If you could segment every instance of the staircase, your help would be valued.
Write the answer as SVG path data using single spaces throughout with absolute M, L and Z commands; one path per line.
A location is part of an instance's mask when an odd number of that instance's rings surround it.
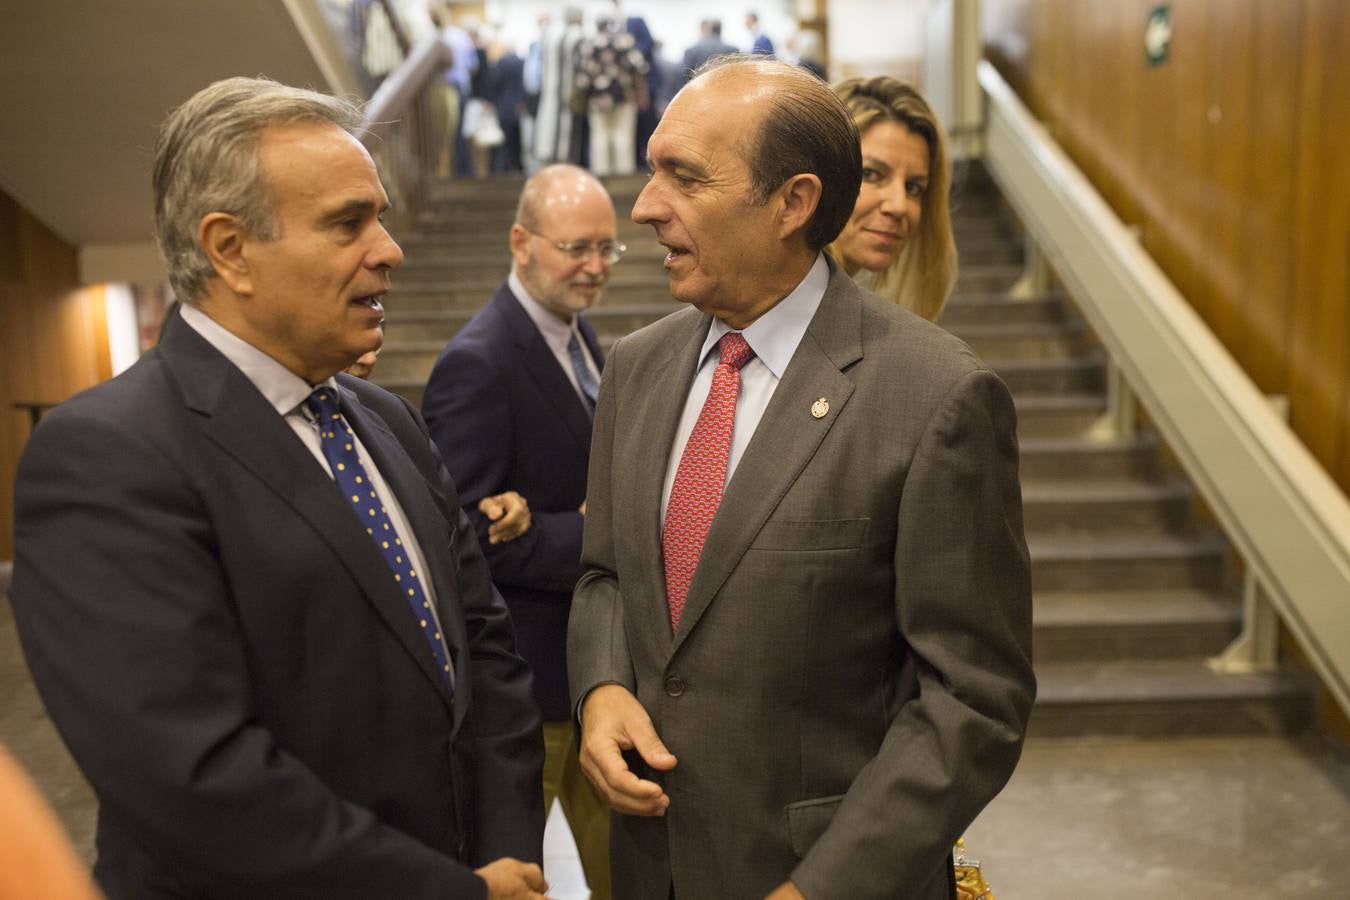
M 1084 436 L 1105 410 L 1104 357 L 1067 299 L 1057 293 L 1026 300 L 1010 300 L 1008 290 L 1021 272 L 1020 241 L 991 181 L 977 166 L 964 174 L 952 205 L 961 263 L 958 285 L 940 323 L 969 343 L 1008 382 L 1017 402 L 1026 534 L 1033 562 L 1035 662 L 1040 688 L 1031 733 L 1042 736 L 1097 734 L 1165 735 L 1293 732 L 1311 725 L 1317 684 L 1301 671 L 1249 676 L 1213 673 L 1205 663 L 1239 633 L 1240 607 L 1233 586 L 1231 551 L 1223 536 L 1206 524 L 1191 485 L 1167 464 L 1156 439 L 1146 433 L 1129 440 L 1093 440 Z M 387 300 L 387 342 L 373 380 L 419 403 L 426 376 L 445 342 L 486 302 L 510 269 L 507 239 L 520 179 L 445 184 L 427 205 L 413 231 L 400 237 L 407 259 Z M 680 307 L 669 295 L 660 248 L 648 227 L 636 226 L 626 217 L 644 181 L 641 177 L 607 180 L 618 211 L 619 239 L 630 249 L 615 268 L 603 303 L 587 314 L 605 347 L 621 336 Z
M 386 345 L 372 380 L 420 405 L 421 391 L 437 356 L 454 333 L 485 304 L 507 276 L 511 262 L 507 238 L 523 178 L 504 177 L 481 181 L 454 182 L 437 188 L 413 231 L 398 236 L 407 259 L 394 276 L 394 289 L 386 299 Z M 681 307 L 670 295 L 662 261 L 667 251 L 656 243 L 650 226 L 637 226 L 627 216 L 646 178 L 636 176 L 605 180 L 617 208 L 618 240 L 628 248 L 623 260 L 615 266 L 602 303 L 586 313 L 604 349 L 620 337 Z

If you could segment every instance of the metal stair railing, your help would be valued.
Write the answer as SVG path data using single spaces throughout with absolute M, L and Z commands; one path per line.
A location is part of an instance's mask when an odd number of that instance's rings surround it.
M 451 63 L 453 51 L 438 34 L 431 34 L 412 46 L 401 63 L 383 79 L 365 107 L 362 141 L 376 163 L 388 192 L 396 221 L 405 226 L 414 222 L 433 181 L 449 179 L 450 173 L 450 155 L 456 111 L 452 112 L 454 95 L 441 76 Z M 403 46 L 402 30 L 396 30 Z
M 984 163 L 1112 358 L 1116 367 L 1216 516 L 1251 573 L 1243 637 L 1226 653 L 1223 668 L 1234 669 L 1233 658 L 1246 655 L 1255 664 L 1270 650 L 1270 630 L 1253 595 L 1264 594 L 1305 651 L 1314 669 L 1344 711 L 1350 712 L 1350 501 L 1130 232 L 988 61 L 981 61 L 977 75 L 986 99 Z M 1251 648 L 1265 634 L 1266 651 Z

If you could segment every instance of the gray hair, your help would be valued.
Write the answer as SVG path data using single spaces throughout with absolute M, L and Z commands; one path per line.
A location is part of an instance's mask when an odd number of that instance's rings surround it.
M 236 77 L 216 82 L 202 90 L 171 112 L 161 129 L 156 146 L 153 182 L 157 239 L 175 296 L 184 303 L 198 303 L 214 270 L 198 241 L 199 222 L 210 212 L 225 212 L 239 219 L 250 232 L 263 241 L 275 238 L 275 209 L 258 151 L 262 132 L 269 126 L 299 122 L 331 123 L 356 136 L 363 120 L 360 108 L 349 101 L 310 90 L 290 87 L 269 79 Z

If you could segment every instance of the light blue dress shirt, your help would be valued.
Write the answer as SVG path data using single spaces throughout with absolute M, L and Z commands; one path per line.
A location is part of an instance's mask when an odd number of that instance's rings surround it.
M 820 305 L 829 282 L 829 269 L 823 254 L 819 254 L 803 280 L 782 300 L 741 332 L 756 356 L 741 369 L 735 421 L 726 477 L 729 482 L 764 413 L 786 368 Z M 662 525 L 679 462 L 711 387 L 719 356 L 713 350 L 722 336 L 734 329 L 714 317 L 700 353 L 697 371 L 688 394 L 668 461 L 662 499 Z

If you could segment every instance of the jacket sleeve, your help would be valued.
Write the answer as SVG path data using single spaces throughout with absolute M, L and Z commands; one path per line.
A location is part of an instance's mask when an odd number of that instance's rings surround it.
M 582 554 L 584 572 L 574 591 L 568 629 L 568 677 L 573 711 L 590 690 L 603 683 L 619 683 L 636 694 L 636 682 L 626 637 L 622 597 L 618 584 L 613 527 L 614 487 L 611 470 L 618 401 L 622 381 L 621 340 L 615 345 L 603 371 L 595 418 L 587 485 L 587 511 Z
M 408 445 L 416 441 L 430 455 L 442 507 L 449 520 L 451 543 L 447 550 L 453 560 L 470 657 L 470 679 L 457 701 L 471 704 L 464 723 L 473 747 L 468 759 L 473 773 L 469 780 L 476 831 L 472 836 L 472 859 L 479 866 L 505 856 L 541 864 L 545 817 L 542 802 L 543 737 L 540 715 L 533 697 L 531 667 L 516 653 L 514 631 L 506 605 L 494 585 L 467 514 L 457 507 L 456 488 L 421 415 L 401 398 L 416 430 L 407 434 Z
M 471 659 L 472 699 L 465 725 L 473 742 L 471 783 L 478 831 L 473 838 L 474 860 L 481 865 L 504 856 L 542 864 L 544 817 L 540 782 L 543 765 L 543 744 L 539 713 L 533 699 L 529 666 L 515 653 L 513 632 L 506 606 L 490 580 L 487 567 L 467 518 L 461 511 L 455 532 L 460 588 Z
M 581 573 L 580 560 L 583 518 L 579 510 L 549 511 L 531 510 L 532 527 L 518 539 L 492 546 L 486 536 L 491 522 L 476 508 L 480 499 L 519 488 L 510 482 L 513 442 L 522 438 L 515 433 L 509 393 L 495 364 L 482 355 L 461 347 L 450 347 L 437 363 L 424 393 L 423 416 L 458 491 L 463 508 L 473 526 L 496 583 L 553 592 L 570 592 Z
M 1035 692 L 1031 663 L 1031 592 L 1029 560 L 1023 537 L 1015 414 L 1008 390 L 992 372 L 978 369 L 959 380 L 933 414 L 911 462 L 900 504 L 894 560 L 896 625 L 912 656 L 920 690 L 893 717 L 878 754 L 856 775 L 831 823 L 790 876 L 809 900 L 904 897 L 945 868 L 955 840 L 1008 780 L 1019 756 Z
M 101 813 L 180 875 L 177 888 L 194 895 L 316 897 L 484 897 L 486 884 L 467 868 L 380 821 L 371 810 L 341 798 L 258 723 L 248 651 L 217 550 L 212 516 L 186 474 L 136 432 L 139 425 L 80 410 L 57 410 L 34 432 L 21 462 L 16 491 L 16 566 L 11 598 L 29 665 L 51 716 L 99 798 Z

